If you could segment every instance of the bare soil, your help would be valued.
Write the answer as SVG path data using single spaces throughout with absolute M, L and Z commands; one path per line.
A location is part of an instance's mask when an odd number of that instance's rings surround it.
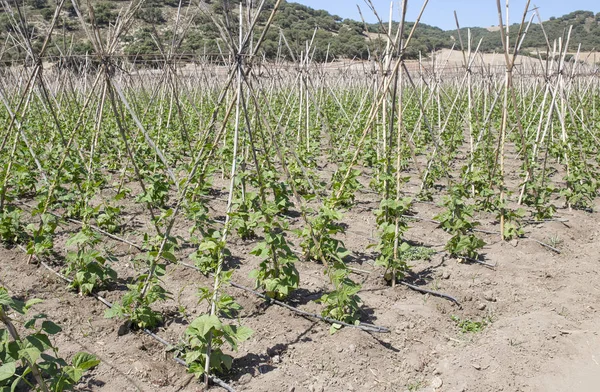
M 377 207 L 377 196 L 369 192 L 358 192 L 356 206 L 344 215 L 347 232 L 342 239 L 353 254 L 348 264 L 359 271 L 352 278 L 362 283 L 363 321 L 390 328 L 390 333 L 377 334 L 347 327 L 330 336 L 328 324 L 299 316 L 277 305 L 268 306 L 257 296 L 231 287 L 225 289 L 244 307 L 240 321 L 254 330 L 254 335 L 235 352 L 234 371 L 223 378 L 238 391 L 442 391 L 446 392 L 531 391 L 598 391 L 600 380 L 600 230 L 597 213 L 560 208 L 556 216 L 569 221 L 526 225 L 526 237 L 512 242 L 501 242 L 499 234 L 478 234 L 486 241 L 485 260 L 497 266 L 494 270 L 478 264 L 460 263 L 440 252 L 449 236 L 427 220 L 412 223 L 406 238 L 441 250 L 428 262 L 415 263 L 412 283 L 454 296 L 462 303 L 462 309 L 443 298 L 420 294 L 400 285 L 392 288 L 384 282 L 367 245 L 376 240 L 373 210 Z M 86 350 L 98 356 L 103 363 L 87 374 L 77 390 L 98 391 L 201 391 L 203 386 L 176 363 L 162 345 L 141 332 L 122 333 L 123 321 L 103 318 L 106 307 L 94 298 L 79 296 L 67 290 L 63 281 L 42 266 L 27 264 L 27 257 L 20 250 L 0 248 L 0 282 L 13 296 L 44 299 L 34 310 L 45 313 L 64 329 L 54 340 L 64 358 Z M 174 298 L 161 305 L 167 322 L 155 332 L 171 343 L 177 344 L 188 322 L 207 310 L 197 302 L 197 287 L 210 285 L 210 280 L 183 266 L 170 266 L 163 282 Z M 306 311 L 319 313 L 321 308 L 313 301 L 330 288 L 321 264 L 300 261 L 301 286 L 289 303 Z M 99 293 L 110 301 L 117 301 L 123 294 L 127 277 L 135 276 L 134 248 L 106 238 L 104 244 L 120 258 L 114 267 L 122 279 L 117 286 Z M 248 274 L 258 263 L 249 253 L 255 243 L 234 238 L 231 247 L 235 282 L 252 287 Z M 129 210 L 129 225 L 123 236 L 139 242 L 148 225 L 140 211 Z M 415 203 L 415 214 L 431 220 L 441 209 L 434 203 Z M 464 320 L 487 322 L 479 332 L 462 332 L 451 316 Z M 59 253 L 64 252 L 64 241 L 77 225 L 62 226 L 55 245 Z M 493 232 L 500 230 L 494 216 L 480 215 L 481 229 Z M 216 199 L 210 202 L 215 216 L 223 216 L 224 201 Z M 187 237 L 188 226 L 181 220 L 174 233 Z M 183 248 L 178 255 L 183 261 L 195 249 Z M 560 250 L 559 254 L 533 240 L 551 244 Z M 293 228 L 301 225 L 299 218 L 289 218 Z M 186 316 L 177 310 L 185 306 Z

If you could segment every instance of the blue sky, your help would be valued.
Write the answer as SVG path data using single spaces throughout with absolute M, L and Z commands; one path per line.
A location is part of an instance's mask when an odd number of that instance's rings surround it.
M 447 30 L 455 28 L 453 10 L 457 11 L 461 27 L 471 27 L 475 26 L 486 27 L 498 24 L 498 18 L 496 0 L 429 0 L 429 3 L 423 15 L 422 22 Z M 287 1 L 301 3 L 317 9 L 324 9 L 343 18 L 361 20 L 356 5 L 359 5 L 367 22 L 375 22 L 376 19 L 363 0 L 289 0 Z M 592 11 L 596 13 L 600 12 L 600 0 L 532 0 L 530 7 L 537 5 L 540 11 L 541 17 L 545 20 L 552 16 L 560 16 L 578 10 Z M 527 0 L 510 0 L 510 23 L 519 22 Z M 422 0 L 408 0 L 407 20 L 412 21 L 416 19 L 422 5 Z M 372 0 L 381 18 L 387 21 L 389 13 L 390 0 Z M 400 1 L 395 0 L 394 20 L 398 19 Z M 501 0 L 501 4 L 505 5 L 505 0 Z

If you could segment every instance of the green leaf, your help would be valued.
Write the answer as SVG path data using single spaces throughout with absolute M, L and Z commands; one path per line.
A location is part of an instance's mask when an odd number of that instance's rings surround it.
M 177 259 L 176 258 L 172 253 L 164 251 L 162 254 L 162 257 L 173 263 L 177 263 Z
M 62 331 L 62 328 L 58 325 L 51 321 L 47 320 L 42 323 L 42 327 L 41 327 L 43 331 L 50 335 L 53 335 L 58 333 Z
M 213 250 L 217 249 L 217 245 L 215 242 L 208 240 L 210 241 L 205 241 L 200 244 L 198 250 L 201 252 L 208 250 Z
M 202 351 L 198 350 L 193 350 L 195 351 L 190 351 L 185 354 L 185 360 L 188 365 L 190 365 L 197 360 L 203 355 L 204 355 Z
M 117 306 L 113 305 L 113 307 L 106 310 L 104 314 L 105 319 L 106 318 L 110 318 L 119 317 L 122 313 L 122 308 L 119 306 Z
M 79 382 L 83 375 L 84 371 L 80 369 L 70 366 L 66 366 L 68 367 L 63 368 L 64 373 L 75 383 Z
M 39 358 L 41 354 L 41 352 L 38 348 L 34 347 L 29 347 L 18 351 L 19 352 L 19 356 L 26 359 L 28 361 L 32 364 L 34 364 Z
M 202 364 L 195 362 L 189 365 L 188 372 L 189 372 L 194 374 L 196 378 L 199 378 L 204 374 L 205 370 L 204 366 Z
M 1 366 L 0 367 L 0 381 L 3 381 L 8 379 L 14 376 L 16 372 L 16 363 L 14 362 L 9 362 L 11 363 L 6 363 Z
M 160 264 L 156 264 L 155 269 L 155 275 L 159 277 L 161 277 L 165 275 L 166 273 L 166 264 L 162 264 L 158 263 Z
M 202 315 L 196 319 L 191 323 L 190 327 L 196 329 L 199 333 L 200 336 L 206 336 L 213 328 L 216 330 L 222 330 L 222 324 L 216 315 Z
M 26 302 L 24 307 L 26 311 L 27 310 L 36 304 L 44 302 L 43 301 L 43 300 L 35 298 L 33 298 Z
M 96 366 L 101 362 L 95 355 L 84 352 L 79 352 L 73 357 L 72 362 L 73 366 L 84 371 L 92 368 Z
M 2 305 L 11 306 L 13 302 L 12 298 L 11 298 L 5 290 L 6 289 L 0 288 L 0 305 Z
M 89 236 L 85 233 L 82 231 L 80 231 L 66 241 L 66 246 L 77 245 L 83 244 L 89 240 Z
M 46 350 L 52 348 L 52 344 L 49 339 L 48 336 L 42 333 L 36 333 L 26 337 L 24 340 L 26 342 L 30 345 L 35 347 L 41 352 Z M 29 345 L 25 347 L 30 347 Z
M 233 361 L 233 357 L 229 356 L 231 355 L 222 354 L 220 357 L 220 359 L 223 365 L 229 370 L 232 368 Z
M 1 289 L 3 290 L 0 290 L 0 305 L 4 305 L 9 307 L 21 314 L 24 314 L 25 311 L 23 302 L 14 299 L 10 297 L 11 296 L 7 293 L 5 289 Z
M 258 270 L 251 270 L 248 275 L 250 279 L 256 280 L 260 274 L 260 271 Z
M 236 337 L 239 342 L 242 342 L 248 340 L 252 335 L 254 331 L 248 327 L 243 326 L 239 326 L 237 329 L 236 333 Z
M 330 334 L 332 335 L 338 331 L 338 330 L 342 328 L 342 325 L 340 324 L 335 323 L 333 324 L 332 324 L 329 330 Z

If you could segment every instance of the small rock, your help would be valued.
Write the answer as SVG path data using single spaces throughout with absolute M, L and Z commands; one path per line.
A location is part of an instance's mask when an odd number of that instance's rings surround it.
M 438 389 L 442 387 L 443 383 L 442 379 L 439 377 L 434 377 L 431 382 L 431 385 L 434 389 Z
M 295 386 L 294 388 L 293 386 L 289 388 L 288 391 L 289 392 L 295 392 Z
M 444 271 L 442 275 L 442 278 L 445 279 L 449 279 L 450 277 L 450 272 L 446 271 Z
M 350 344 L 348 347 L 349 352 L 355 352 L 356 350 L 356 346 L 354 344 Z
M 278 355 L 276 355 L 272 357 L 272 362 L 275 364 L 277 364 L 281 363 L 281 357 Z
M 481 370 L 481 365 L 477 363 L 473 363 L 472 366 L 477 370 Z
M 487 291 L 483 293 L 483 296 L 485 300 L 491 302 L 495 302 L 495 298 L 492 291 Z
M 484 303 L 479 303 L 477 307 L 478 310 L 482 311 L 486 309 L 486 304 Z
M 518 245 L 518 240 L 516 239 L 514 239 L 510 241 L 509 244 L 514 247 L 517 247 Z
M 239 378 L 238 383 L 240 385 L 244 385 L 248 383 L 252 380 L 252 375 L 248 373 L 246 373 Z

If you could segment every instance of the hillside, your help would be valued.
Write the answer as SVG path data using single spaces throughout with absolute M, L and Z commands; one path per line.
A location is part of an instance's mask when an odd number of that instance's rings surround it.
M 314 34 L 313 59 L 317 61 L 345 58 L 366 59 L 381 52 L 384 42 L 377 38 L 381 26 L 347 19 L 292 2 L 284 2 L 262 47 L 262 55 L 270 59 L 280 56 L 287 59 L 298 58 L 306 49 L 306 42 L 311 40 Z M 172 27 L 175 23 L 178 0 L 148 0 L 137 13 L 133 27 L 121 38 L 120 52 L 139 60 L 155 58 L 160 51 L 157 44 L 169 46 L 172 41 Z M 193 3 L 186 5 L 185 20 L 185 37 L 179 44 L 178 51 L 191 57 L 211 55 L 217 56 L 226 49 L 220 37 L 219 32 L 208 13 Z M 583 51 L 591 51 L 600 47 L 600 13 L 596 14 L 590 11 L 576 11 L 560 17 L 552 18 L 544 23 L 544 28 L 549 37 L 550 46 L 558 37 L 565 37 L 569 26 L 573 25 L 569 49 L 575 50 L 580 43 Z M 92 47 L 83 30 L 71 2 L 66 2 L 47 55 L 72 54 L 80 55 L 92 52 Z M 406 56 L 416 58 L 420 53 L 425 56 L 433 50 L 448 48 L 458 42 L 456 31 L 445 31 L 436 27 L 420 24 Z M 54 12 L 54 2 L 47 0 L 26 0 L 21 10 L 34 46 L 40 47 Z M 4 7 L 0 12 L 0 38 L 3 43 L 0 53 L 2 62 L 24 58 L 24 49 L 15 43 L 18 31 Z M 97 25 L 105 31 L 114 23 L 120 10 L 127 2 L 114 0 L 92 1 Z M 501 40 L 498 28 L 471 28 L 474 45 L 482 38 L 481 51 L 492 52 L 501 50 Z M 528 50 L 545 50 L 547 44 L 539 25 L 533 23 L 522 46 Z M 228 1 L 232 36 L 236 34 L 237 1 Z M 209 10 L 222 17 L 226 11 L 221 2 L 205 1 Z M 465 41 L 467 34 L 467 28 L 462 28 L 461 35 Z M 88 16 L 88 11 L 81 5 L 82 13 Z M 13 9 L 16 13 L 16 2 L 11 0 Z M 273 1 L 269 0 L 267 8 L 272 7 Z M 412 27 L 412 23 L 407 23 L 407 31 Z M 518 31 L 515 24 L 513 31 Z

